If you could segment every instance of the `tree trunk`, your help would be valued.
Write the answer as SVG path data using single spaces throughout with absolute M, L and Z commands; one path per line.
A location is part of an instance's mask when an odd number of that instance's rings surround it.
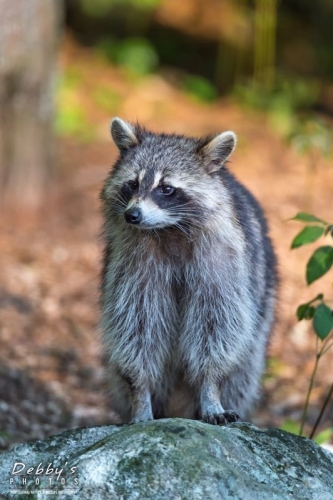
M 60 23 L 62 11 L 62 0 L 0 0 L 0 169 L 0 200 L 15 206 L 32 205 L 38 206 L 53 174 L 53 136 L 52 132 L 53 112 L 53 95 L 55 80 L 56 56 L 60 33 Z

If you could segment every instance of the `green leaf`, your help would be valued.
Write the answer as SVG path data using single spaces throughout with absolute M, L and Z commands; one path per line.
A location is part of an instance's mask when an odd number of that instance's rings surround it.
M 333 263 L 333 246 L 323 246 L 318 248 L 311 257 L 307 264 L 306 273 L 306 279 L 308 284 L 310 284 L 325 274 L 331 267 Z
M 303 319 L 311 319 L 313 316 L 315 311 L 315 307 L 311 306 L 311 304 L 318 300 L 322 301 L 324 297 L 322 293 L 320 293 L 314 298 L 308 302 L 303 304 L 300 304 L 296 312 L 299 322 Z
M 332 311 L 329 307 L 322 303 L 318 305 L 315 311 L 313 319 L 313 326 L 316 333 L 319 338 L 323 340 L 328 336 L 333 327 L 333 318 Z
M 322 236 L 324 232 L 324 228 L 319 226 L 306 226 L 301 232 L 297 234 L 292 243 L 291 248 L 293 249 L 301 246 L 307 244 L 314 242 Z
M 316 308 L 312 306 L 308 306 L 306 310 L 304 315 L 304 319 L 312 319 L 315 313 Z
M 305 313 L 308 307 L 308 304 L 301 304 L 297 309 L 296 313 L 299 321 L 303 320 L 305 317 Z
M 327 225 L 328 223 L 310 214 L 304 212 L 300 212 L 294 217 L 290 220 L 295 220 L 305 222 L 317 222 L 322 224 Z
M 299 321 L 303 320 L 304 319 L 310 319 L 313 317 L 315 310 L 315 308 L 307 303 L 308 304 L 303 304 L 298 307 L 296 313 Z

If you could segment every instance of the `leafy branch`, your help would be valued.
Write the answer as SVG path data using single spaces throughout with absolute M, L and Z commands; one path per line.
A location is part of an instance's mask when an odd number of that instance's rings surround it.
M 316 357 L 303 410 L 299 434 L 302 435 L 307 415 L 310 398 L 320 359 L 325 354 L 333 347 L 333 311 L 324 300 L 324 295 L 321 293 L 307 303 L 299 305 L 296 313 L 299 321 L 304 320 L 312 320 L 312 324 L 316 335 Z M 315 242 L 321 237 L 329 235 L 333 238 L 333 225 L 310 214 L 302 212 L 296 215 L 292 220 L 299 221 L 307 224 L 296 236 L 292 242 L 291 247 L 293 249 Z M 324 245 L 315 250 L 308 262 L 306 266 L 306 280 L 309 285 L 323 276 L 333 267 L 333 245 Z M 312 439 L 319 424 L 330 399 L 333 393 L 333 382 L 309 437 Z M 319 341 L 321 344 L 319 348 Z

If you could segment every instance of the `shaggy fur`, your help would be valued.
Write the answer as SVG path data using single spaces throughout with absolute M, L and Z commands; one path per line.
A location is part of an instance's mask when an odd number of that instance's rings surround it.
M 257 201 L 234 177 L 224 165 L 235 147 L 236 137 L 231 131 L 199 140 L 182 136 L 152 133 L 116 118 L 111 125 L 112 136 L 121 154 L 106 180 L 101 196 L 104 214 L 106 247 L 102 280 L 102 326 L 111 368 L 111 382 L 116 407 L 124 422 L 133 422 L 168 416 L 199 418 L 214 424 L 248 417 L 258 397 L 261 376 L 264 368 L 266 348 L 274 317 L 274 304 L 276 292 L 276 263 L 263 212 Z

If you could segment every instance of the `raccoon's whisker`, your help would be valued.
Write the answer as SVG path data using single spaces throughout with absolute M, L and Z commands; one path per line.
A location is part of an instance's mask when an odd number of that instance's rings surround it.
M 193 222 L 192 216 L 188 216 L 184 214 L 180 214 L 175 212 L 169 212 L 169 216 L 173 219 L 175 219 L 175 221 L 173 223 L 174 226 L 177 223 L 179 223 L 189 228 L 194 225 L 195 225 L 195 219 Z
M 168 213 L 175 215 L 179 214 L 191 216 L 198 216 L 199 214 L 200 213 L 196 210 L 181 209 L 175 208 L 176 209 L 173 208 L 169 209 L 168 208 Z
M 127 202 L 125 198 L 120 194 L 118 194 L 117 197 L 114 202 L 114 208 L 117 213 L 123 213 L 123 212 L 127 205 Z
M 197 228 L 201 228 L 203 225 L 200 220 L 193 219 L 190 215 L 188 221 L 186 217 L 186 216 L 182 214 L 182 216 L 180 220 L 179 219 L 179 213 L 177 217 L 177 214 L 171 214 L 169 215 L 173 216 L 178 219 L 178 223 L 190 229 L 195 227 Z
M 173 225 L 176 227 L 181 231 L 187 236 L 191 236 L 191 234 L 190 229 L 189 231 L 190 226 L 186 227 L 186 225 L 179 222 L 178 222 Z
M 123 206 L 125 208 L 127 204 L 127 200 L 122 196 L 123 195 L 119 193 L 117 198 L 117 202 Z
M 184 207 L 172 207 L 168 209 L 168 211 L 177 213 L 184 212 L 182 213 L 197 214 L 198 212 L 198 210 L 194 209 L 195 208 L 191 209 Z
M 148 225 L 152 224 L 153 225 L 152 223 L 154 222 L 154 218 L 152 217 L 146 216 L 142 221 L 143 224 L 148 224 Z
M 158 230 L 154 229 L 152 229 L 152 232 L 158 239 L 160 243 L 160 236 Z

